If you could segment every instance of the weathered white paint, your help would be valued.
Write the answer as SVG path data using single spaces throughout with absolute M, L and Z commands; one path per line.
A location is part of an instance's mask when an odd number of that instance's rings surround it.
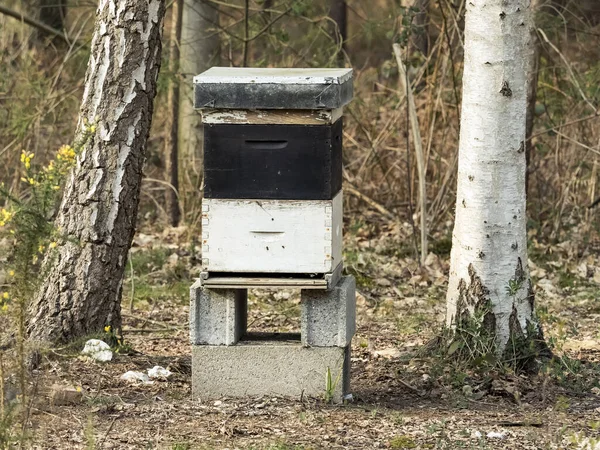
M 310 124 L 321 124 L 326 125 L 331 124 L 343 116 L 343 107 L 331 110 L 245 110 L 223 109 L 206 109 L 202 110 L 202 121 L 206 124 L 290 124 L 296 123 L 305 125 Z
M 307 201 L 285 200 L 256 200 L 204 199 L 202 216 L 203 234 L 202 250 L 203 270 L 213 272 L 303 273 L 329 273 L 342 261 L 342 191 L 332 200 L 311 200 Z
M 447 323 L 454 324 L 460 284 L 463 280 L 466 288 L 472 285 L 469 273 L 470 266 L 488 292 L 486 296 L 491 302 L 496 321 L 497 343 L 501 352 L 509 337 L 509 316 L 515 311 L 522 329 L 525 333 L 527 321 L 535 323 L 528 295 L 530 280 L 527 265 L 526 207 L 525 196 L 525 155 L 524 151 L 527 90 L 526 57 L 530 52 L 530 0 L 470 0 L 467 4 L 465 28 L 465 59 L 459 156 L 457 199 L 447 306 Z M 514 280 L 520 259 L 523 266 L 523 282 L 515 297 L 511 297 L 507 291 L 510 280 Z M 473 304 L 468 305 L 469 310 L 473 311 Z
M 249 83 L 260 84 L 301 84 L 305 85 L 314 84 L 320 85 L 325 84 L 341 84 L 352 79 L 352 69 L 342 68 L 253 68 L 231 67 L 213 67 L 203 73 L 194 77 L 194 84 L 225 84 L 238 83 L 245 84 Z

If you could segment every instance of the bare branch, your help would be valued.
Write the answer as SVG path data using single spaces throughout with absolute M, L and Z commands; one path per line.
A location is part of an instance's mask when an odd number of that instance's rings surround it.
M 70 39 L 63 33 L 39 21 L 29 17 L 19 12 L 10 9 L 0 5 L 0 13 L 5 15 L 16 19 L 28 25 L 55 36 L 59 38 L 68 44 L 71 43 Z

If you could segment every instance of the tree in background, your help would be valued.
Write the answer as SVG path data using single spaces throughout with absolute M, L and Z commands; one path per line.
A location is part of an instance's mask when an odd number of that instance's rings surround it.
M 337 63 L 340 67 L 344 67 L 347 49 L 346 45 L 347 35 L 347 7 L 346 0 L 331 0 L 329 15 L 335 24 L 335 28 L 333 32 L 337 49 Z
M 525 159 L 528 59 L 533 44 L 530 33 L 531 8 L 529 0 L 506 1 L 492 0 L 467 2 L 465 29 L 465 56 L 459 153 L 456 216 L 452 242 L 450 276 L 447 297 L 447 323 L 458 333 L 474 326 L 493 337 L 497 355 L 514 352 L 520 355 L 528 351 L 534 354 L 544 346 L 542 331 L 534 313 L 534 293 L 528 269 L 525 185 Z
M 175 78 L 179 63 L 180 55 L 180 46 L 182 26 L 183 0 L 177 0 L 172 4 L 171 17 L 171 27 L 169 47 L 169 72 L 171 76 L 167 96 L 167 104 L 168 110 L 165 130 L 166 136 L 164 149 L 165 169 L 165 177 L 170 186 L 165 193 L 166 199 L 166 210 L 170 226 L 178 226 L 181 218 L 181 213 L 179 201 L 179 173 L 178 166 L 179 152 L 178 145 L 180 94 L 179 80 Z
M 67 10 L 66 0 L 39 0 L 39 20 L 44 24 L 54 29 L 61 31 L 63 30 Z
M 183 5 L 179 68 L 180 66 L 181 80 L 179 98 L 179 128 L 178 137 L 179 161 L 181 169 L 180 173 L 195 173 L 199 181 L 201 179 L 202 149 L 203 142 L 201 116 L 199 112 L 194 110 L 193 103 L 193 77 L 218 64 L 220 60 L 220 44 L 218 32 L 215 31 L 219 22 L 219 14 L 214 4 L 204 0 L 184 0 Z M 195 189 L 192 195 L 198 195 Z
M 411 8 L 413 12 L 412 29 L 410 40 L 411 46 L 426 56 L 428 54 L 429 44 L 428 26 L 429 18 L 428 12 L 430 0 L 408 0 L 406 3 L 406 7 Z
M 135 230 L 146 143 L 151 123 L 157 78 L 161 60 L 161 34 L 165 7 L 164 0 L 107 0 L 99 4 L 76 136 L 82 136 L 90 126 L 95 128 L 94 134 L 84 147 L 68 182 L 55 222 L 63 239 L 59 242 L 54 256 L 46 260 L 43 266 L 44 278 L 29 308 L 28 334 L 33 341 L 61 342 L 103 330 L 107 324 L 118 330 L 121 325 L 120 306 L 124 268 Z

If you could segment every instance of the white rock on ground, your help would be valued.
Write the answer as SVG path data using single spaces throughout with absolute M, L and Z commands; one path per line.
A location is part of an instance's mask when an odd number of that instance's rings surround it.
M 154 366 L 153 368 L 149 369 L 148 370 L 148 374 L 149 378 L 154 379 L 166 379 L 173 373 L 168 370 L 160 366 Z
M 121 375 L 120 379 L 132 383 L 153 384 L 153 381 L 150 381 L 149 377 L 146 373 L 134 371 L 129 371 Z
M 82 354 L 96 361 L 103 362 L 107 362 L 112 360 L 113 354 L 111 350 L 109 345 L 102 341 L 97 339 L 91 339 L 86 342 Z

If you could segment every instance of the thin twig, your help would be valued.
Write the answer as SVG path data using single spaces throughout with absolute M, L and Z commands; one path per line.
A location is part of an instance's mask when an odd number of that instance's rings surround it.
M 533 134 L 527 139 L 529 140 L 535 137 L 546 134 L 550 132 L 556 132 L 560 129 L 565 127 L 583 122 L 597 118 L 600 118 L 600 113 L 596 113 L 591 115 L 571 121 L 549 128 Z
M 382 205 L 366 195 L 362 193 L 353 187 L 346 185 L 344 187 L 344 191 L 360 199 L 384 215 L 392 219 L 396 216 Z
M 134 269 L 133 265 L 131 252 L 130 251 L 129 261 L 130 265 L 131 277 L 131 294 L 129 308 L 129 312 L 133 314 L 134 306 L 134 294 L 135 290 L 134 277 Z
M 245 0 L 245 2 L 244 31 L 243 55 L 243 61 L 242 66 L 247 67 L 248 58 L 249 36 L 249 0 Z
M 104 442 L 108 436 L 114 425 L 117 419 L 118 419 L 122 416 L 119 415 L 114 417 L 109 426 L 101 441 L 98 444 L 98 448 L 101 448 Z
M 417 163 L 419 190 L 419 204 L 421 216 L 420 224 L 421 226 L 421 263 L 424 264 L 427 254 L 427 206 L 425 172 L 425 165 L 421 137 L 414 99 L 404 64 L 401 57 L 401 48 L 399 44 L 394 44 L 393 48 L 399 70 L 399 78 L 402 88 L 402 90 L 406 92 L 408 105 L 408 110 Z
M 573 83 L 579 92 L 583 100 L 591 107 L 593 111 L 597 114 L 598 112 L 597 108 L 592 104 L 585 94 L 580 86 L 574 73 L 568 61 L 556 46 L 549 40 L 544 31 L 540 27 L 537 30 L 544 40 L 559 56 L 564 63 L 569 73 Z

